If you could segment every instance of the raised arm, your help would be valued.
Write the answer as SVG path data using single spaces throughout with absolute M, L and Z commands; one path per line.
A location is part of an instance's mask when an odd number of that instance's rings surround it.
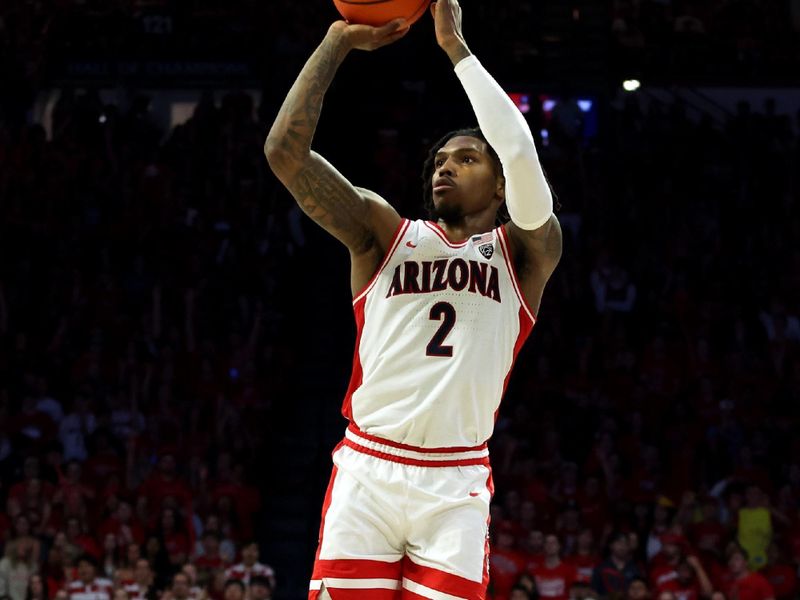
M 291 193 L 305 213 L 349 248 L 353 257 L 387 245 L 400 220 L 395 210 L 377 195 L 355 187 L 325 159 L 310 148 L 320 115 L 323 99 L 340 65 L 351 49 L 373 50 L 401 38 L 409 30 L 400 19 L 379 28 L 336 22 L 331 26 L 322 42 L 306 63 L 286 98 L 269 133 L 265 145 L 265 154 L 272 170 Z
M 450 59 L 469 99 L 482 132 L 499 157 L 505 178 L 505 201 L 511 220 L 506 226 L 526 299 L 536 311 L 545 285 L 557 265 L 561 255 L 561 229 L 553 211 L 552 192 L 541 167 L 531 131 L 522 115 L 509 97 L 470 51 L 463 37 L 461 26 L 461 9 L 457 0 L 440 0 L 432 5 L 438 43 Z

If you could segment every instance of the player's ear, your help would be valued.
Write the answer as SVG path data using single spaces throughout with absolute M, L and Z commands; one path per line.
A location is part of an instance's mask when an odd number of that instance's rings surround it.
M 496 194 L 501 200 L 505 201 L 505 179 L 503 175 L 498 175 L 496 179 Z

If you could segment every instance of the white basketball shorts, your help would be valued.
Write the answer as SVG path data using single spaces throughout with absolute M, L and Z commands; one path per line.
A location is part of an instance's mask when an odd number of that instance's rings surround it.
M 484 600 L 488 581 L 488 530 L 489 508 L 493 487 L 487 447 L 425 449 L 402 445 L 362 433 L 351 423 L 344 439 L 333 452 L 334 467 L 323 505 L 319 543 L 310 587 L 309 600 L 319 600 L 322 588 L 335 600 Z

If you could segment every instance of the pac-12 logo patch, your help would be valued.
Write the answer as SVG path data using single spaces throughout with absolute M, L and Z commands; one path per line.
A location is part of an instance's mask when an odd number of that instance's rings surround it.
M 472 243 L 476 246 L 479 253 L 486 259 L 491 259 L 494 253 L 494 232 L 489 232 L 481 235 L 476 235 L 471 238 Z

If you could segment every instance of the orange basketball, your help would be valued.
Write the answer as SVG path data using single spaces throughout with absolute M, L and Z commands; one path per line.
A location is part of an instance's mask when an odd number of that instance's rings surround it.
M 364 24 L 374 26 L 380 26 L 398 18 L 404 18 L 410 26 L 426 12 L 431 0 L 334 0 L 334 4 L 341 15 L 350 23 Z

